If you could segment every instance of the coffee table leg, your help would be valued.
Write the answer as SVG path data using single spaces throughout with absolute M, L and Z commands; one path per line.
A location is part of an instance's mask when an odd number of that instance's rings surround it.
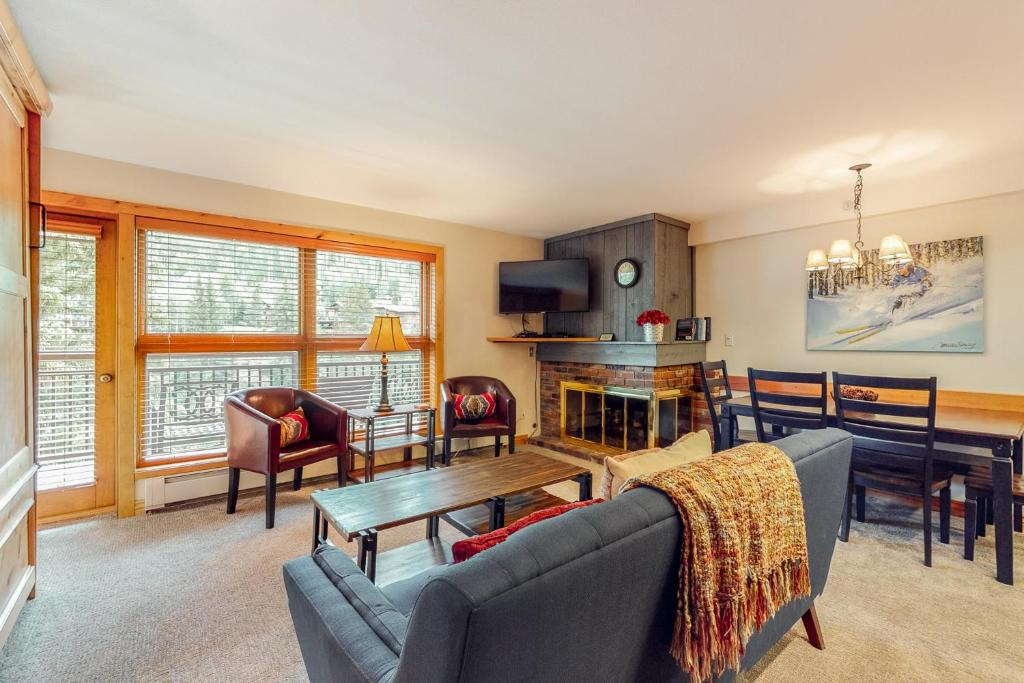
M 490 512 L 489 525 L 491 531 L 504 527 L 505 501 L 504 497 L 493 497 L 486 502 Z
M 582 501 L 590 500 L 592 497 L 592 474 L 588 472 L 583 474 L 582 474 L 575 478 L 579 485 L 579 500 Z
M 377 546 L 377 533 L 376 529 L 371 529 L 365 532 L 360 535 L 362 541 L 360 553 L 365 565 L 364 571 L 368 579 L 374 583 L 375 577 Z
M 377 546 L 377 533 L 376 529 L 372 529 L 359 532 L 357 537 L 358 553 L 358 566 L 367 576 L 373 582 L 375 575 L 376 556 Z
M 313 518 L 313 535 L 311 552 L 315 552 L 320 544 L 320 535 L 319 535 L 321 523 L 321 512 L 319 508 L 314 505 Z
M 439 533 L 439 517 L 435 516 L 427 517 L 426 539 L 436 538 Z

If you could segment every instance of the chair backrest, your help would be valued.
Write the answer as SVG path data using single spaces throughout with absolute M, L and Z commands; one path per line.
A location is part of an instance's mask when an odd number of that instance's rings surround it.
M 718 403 L 732 398 L 732 391 L 730 386 L 726 364 L 724 360 L 710 362 L 704 361 L 699 363 L 701 382 L 711 421 L 714 439 L 714 448 L 716 452 L 721 450 L 723 442 L 719 417 Z
M 461 376 L 447 378 L 441 383 L 446 384 L 452 394 L 481 394 L 489 391 L 497 393 L 499 388 L 504 388 L 504 384 L 499 379 L 486 376 Z
M 305 391 L 288 387 L 256 387 L 241 390 L 228 394 L 258 411 L 275 419 L 295 409 L 303 397 L 307 395 Z
M 833 372 L 833 387 L 838 427 L 854 435 L 858 461 L 889 466 L 923 473 L 927 479 L 931 475 L 935 430 L 937 378 L 900 378 L 856 375 Z M 906 391 L 906 402 L 884 401 L 873 401 L 843 397 L 842 392 L 844 387 Z
M 827 374 L 823 372 L 791 372 L 748 369 L 749 387 L 758 441 L 763 442 L 773 441 L 784 436 L 786 429 L 823 429 L 827 427 Z M 767 389 L 766 382 L 794 385 L 790 391 Z M 771 431 L 766 433 L 765 424 L 771 426 Z

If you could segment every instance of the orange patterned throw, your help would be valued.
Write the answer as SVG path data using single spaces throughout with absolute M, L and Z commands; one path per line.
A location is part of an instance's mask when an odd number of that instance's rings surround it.
M 788 601 L 811 594 L 801 488 L 792 461 L 781 450 L 769 444 L 748 443 L 705 459 L 627 480 L 622 491 L 645 485 L 662 491 L 674 501 L 681 519 L 683 532 L 676 621 L 671 653 L 695 683 L 701 683 L 721 674 L 727 668 L 738 670 L 747 641 Z

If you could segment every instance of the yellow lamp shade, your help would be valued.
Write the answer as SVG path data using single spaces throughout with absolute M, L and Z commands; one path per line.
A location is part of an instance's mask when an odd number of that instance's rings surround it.
M 910 257 L 909 249 L 904 239 L 899 235 L 889 235 L 883 238 L 879 251 L 879 259 L 885 261 L 906 259 Z
M 410 351 L 411 348 L 404 336 L 401 328 L 399 316 L 375 316 L 372 328 L 367 338 L 360 348 L 361 351 L 390 352 Z
M 805 268 L 805 270 L 813 272 L 827 270 L 829 266 L 827 256 L 823 250 L 818 249 L 816 250 L 812 250 L 808 253 Z
M 833 241 L 830 247 L 828 257 L 828 261 L 832 263 L 836 263 L 840 264 L 853 262 L 854 258 L 853 251 L 854 251 L 852 243 L 848 240 L 843 239 Z

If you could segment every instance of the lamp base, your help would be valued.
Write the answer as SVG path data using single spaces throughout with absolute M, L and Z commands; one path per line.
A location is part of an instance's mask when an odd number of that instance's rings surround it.
M 373 411 L 380 413 L 389 413 L 394 411 L 394 407 L 389 404 L 382 404 L 373 407 Z

